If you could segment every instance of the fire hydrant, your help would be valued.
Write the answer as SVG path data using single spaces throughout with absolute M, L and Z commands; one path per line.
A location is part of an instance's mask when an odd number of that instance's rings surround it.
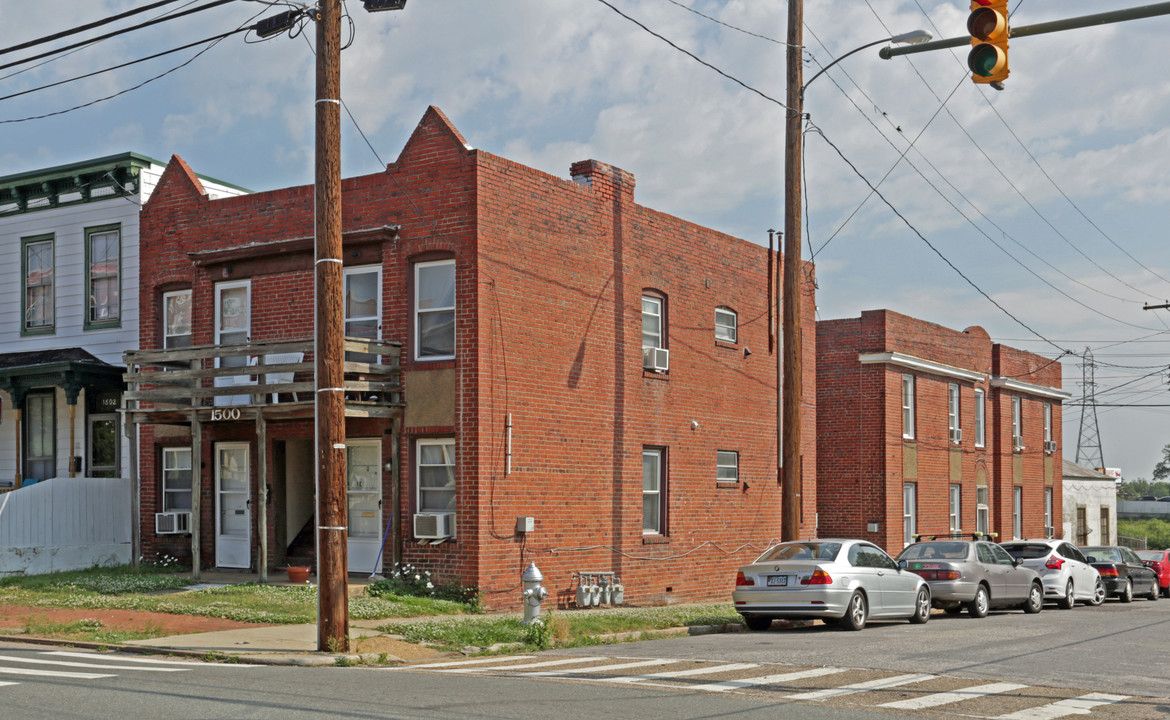
M 524 617 L 522 624 L 526 625 L 534 622 L 540 622 L 540 610 L 541 602 L 548 594 L 547 590 L 541 585 L 543 575 L 533 561 L 521 576 L 524 587 L 522 594 L 524 605 Z

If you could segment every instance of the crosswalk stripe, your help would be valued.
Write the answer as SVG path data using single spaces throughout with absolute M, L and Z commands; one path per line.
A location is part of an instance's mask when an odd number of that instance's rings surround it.
M 881 704 L 879 707 L 895 709 L 921 709 L 939 706 L 990 695 L 1009 692 L 1027 687 L 1027 685 L 1012 683 L 991 683 L 957 690 L 938 693 Z
M 40 654 L 49 656 L 79 658 L 92 660 L 113 661 L 121 663 L 150 664 L 174 666 L 178 665 L 206 667 L 256 667 L 251 665 L 236 663 L 209 663 L 136 657 L 106 653 L 58 651 L 49 651 Z
M 687 689 L 706 691 L 720 692 L 755 686 L 772 684 L 839 673 L 848 671 L 842 668 L 825 667 L 807 670 L 749 678 L 692 686 Z
M 0 667 L 0 673 L 6 674 L 17 675 L 82 679 L 95 679 L 113 677 L 117 675 L 107 674 L 87 673 L 63 671 L 42 670 L 38 670 L 22 668 L 12 668 Z
M 0 687 L 7 686 L 17 685 L 20 683 L 10 682 L 4 682 L 0 681 Z
M 504 672 L 519 669 L 527 669 L 572 664 L 586 663 L 598 659 L 593 657 L 584 656 L 571 658 L 539 662 L 494 666 L 490 667 L 466 667 L 442 669 L 438 672 L 451 673 L 473 673 Z
M 676 663 L 679 660 L 669 659 L 652 659 L 633 662 L 626 662 L 580 668 L 572 668 L 557 670 L 535 672 L 519 673 L 524 677 L 545 677 L 563 675 L 574 673 L 588 673 L 607 672 L 613 670 L 620 670 L 629 668 Z
M 999 716 L 996 720 L 1051 720 L 1073 714 L 1088 714 L 1093 708 L 1103 705 L 1116 703 L 1128 699 L 1128 696 L 1123 696 L 1100 693 L 1093 693 L 1082 696 L 1068 699 Z
M 498 663 L 502 659 L 498 657 L 466 660 L 461 660 L 411 665 L 390 669 L 401 670 L 428 669 L 435 668 L 464 666 L 492 663 Z M 510 659 L 531 659 L 536 656 L 524 655 L 510 656 Z
M 881 689 L 919 682 L 935 678 L 936 676 L 928 674 L 910 674 L 884 678 L 826 689 L 783 696 L 789 700 L 813 700 L 817 701 L 855 693 Z
M 755 663 L 732 663 L 722 665 L 703 667 L 641 675 L 624 676 L 610 679 L 606 681 L 617 683 L 642 683 L 647 681 L 685 677 L 748 669 L 759 666 Z
M 48 660 L 19 656 L 0 655 L 0 660 L 24 663 L 106 670 L 128 670 L 138 672 L 189 672 L 188 668 L 173 668 L 143 667 L 75 662 L 60 660 Z

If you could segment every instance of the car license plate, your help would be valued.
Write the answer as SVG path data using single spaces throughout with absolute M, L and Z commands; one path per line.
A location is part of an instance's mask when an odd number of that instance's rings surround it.
M 775 575 L 768 577 L 767 584 L 769 586 L 788 586 L 788 575 Z

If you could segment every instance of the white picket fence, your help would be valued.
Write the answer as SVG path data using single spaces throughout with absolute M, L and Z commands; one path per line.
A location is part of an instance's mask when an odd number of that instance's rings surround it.
M 66 478 L 45 481 L 0 495 L 0 576 L 41 574 L 100 566 L 124 565 L 130 563 L 132 550 L 132 524 L 131 481 L 127 478 Z

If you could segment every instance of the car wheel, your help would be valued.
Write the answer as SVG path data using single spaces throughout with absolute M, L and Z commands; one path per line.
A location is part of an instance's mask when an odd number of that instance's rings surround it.
M 1133 597 L 1133 590 L 1132 579 L 1127 579 L 1124 591 L 1119 595 L 1121 603 L 1128 603 L 1132 601 Z
M 1038 583 L 1033 583 L 1029 592 L 1028 598 L 1023 607 L 1024 612 L 1030 614 L 1035 614 L 1041 612 L 1043 605 L 1043 587 Z M 1069 585 L 1068 596 L 1071 600 L 1071 591 L 1072 585 L 1070 581 Z
M 909 621 L 915 624 L 924 624 L 929 620 L 931 612 L 931 600 L 930 595 L 926 588 L 921 588 L 918 593 L 915 604 L 915 612 L 910 616 Z
M 855 591 L 850 599 L 846 613 L 840 621 L 840 625 L 845 629 L 856 631 L 863 629 L 866 623 L 868 612 L 867 602 L 864 595 L 859 591 Z
M 1095 607 L 1102 605 L 1106 596 L 1106 593 L 1103 581 L 1098 577 L 1095 583 L 1093 596 L 1089 603 Z
M 1158 600 L 1160 593 L 1160 589 L 1156 580 L 1152 584 L 1149 594 L 1145 596 L 1149 601 L 1154 601 Z
M 1070 579 L 1066 585 L 1064 596 L 1058 603 L 1058 606 L 1062 609 L 1072 609 L 1075 605 L 1075 597 L 1073 581 Z
M 986 587 L 980 585 L 977 589 L 976 594 L 973 600 L 966 604 L 966 610 L 972 617 L 979 618 L 983 618 L 987 616 L 990 603 L 989 595 Z
M 768 630 L 772 624 L 772 618 L 763 616 L 749 615 L 743 617 L 746 627 L 751 631 L 757 632 Z

